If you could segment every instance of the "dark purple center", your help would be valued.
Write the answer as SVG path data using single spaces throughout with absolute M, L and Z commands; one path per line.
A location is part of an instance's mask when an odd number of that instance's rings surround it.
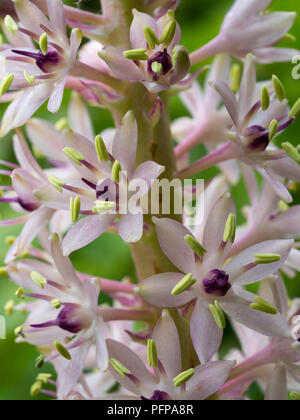
M 82 329 L 82 327 L 78 318 L 78 313 L 77 309 L 75 305 L 66 305 L 60 312 L 56 320 L 56 322 L 57 326 L 64 330 L 69 332 L 75 334 L 79 333 Z
M 172 60 L 166 48 L 162 51 L 158 52 L 148 60 L 148 72 L 155 78 L 153 79 L 157 79 L 159 74 L 166 75 L 173 67 Z M 158 75 L 158 73 L 153 72 L 152 65 L 152 64 L 156 62 L 162 65 L 162 70 Z
M 213 295 L 224 297 L 230 289 L 231 288 L 231 284 L 229 282 L 229 275 L 224 271 L 216 269 L 214 269 L 208 273 L 207 277 L 205 277 L 203 281 L 203 285 L 204 289 L 207 294 L 215 294 Z
M 58 65 L 61 60 L 61 57 L 58 52 L 54 51 L 50 51 L 45 55 L 41 52 L 35 53 L 27 51 L 16 50 L 12 50 L 14 53 L 31 58 L 33 58 L 36 62 L 37 66 L 45 73 L 49 73 L 53 71 L 56 66 Z
M 170 399 L 169 395 L 165 392 L 157 390 L 155 390 L 151 398 L 149 399 L 142 396 L 141 397 L 142 400 L 168 400 Z
M 247 144 L 247 148 L 252 151 L 264 151 L 267 147 L 269 144 L 269 134 L 266 130 L 266 129 L 260 126 L 256 125 L 249 127 L 245 130 L 244 136 L 245 134 L 245 137 L 249 137 L 249 143 Z

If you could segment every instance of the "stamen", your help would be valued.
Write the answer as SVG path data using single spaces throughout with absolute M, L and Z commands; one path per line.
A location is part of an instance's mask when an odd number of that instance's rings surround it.
M 15 291 L 15 296 L 20 299 L 24 299 L 25 295 L 24 297 L 24 292 L 23 288 L 18 288 L 16 292 Z
M 3 78 L 0 85 L 0 96 L 3 96 L 8 91 L 12 84 L 14 79 L 14 75 L 13 74 L 9 74 Z
M 82 165 L 81 161 L 84 161 L 85 159 L 83 154 L 77 150 L 73 148 L 67 147 L 66 146 L 63 150 L 64 154 L 71 160 L 79 166 L 83 166 Z
M 269 130 L 269 141 L 272 141 L 273 139 L 276 135 L 278 131 L 278 121 L 275 119 L 273 119 L 270 123 L 268 130 Z
M 177 25 L 175 20 L 171 20 L 166 26 L 161 36 L 160 41 L 159 39 L 160 44 L 164 44 L 168 47 L 171 43 L 175 35 Z
M 292 108 L 289 115 L 289 118 L 297 118 L 300 114 L 300 97 L 295 103 Z
M 184 239 L 185 241 L 194 252 L 201 258 L 203 258 L 204 254 L 206 253 L 206 249 L 192 236 L 190 235 L 186 235 Z
M 117 183 L 121 182 L 120 181 L 120 174 L 122 170 L 120 162 L 116 160 L 113 165 L 112 170 L 112 179 Z
M 46 32 L 44 32 L 40 37 L 39 42 L 40 48 L 43 54 L 46 55 L 47 55 L 48 49 L 48 37 Z
M 110 364 L 115 371 L 121 378 L 125 379 L 127 374 L 128 375 L 131 374 L 131 371 L 129 370 L 119 361 L 117 359 L 111 358 L 110 360 Z
M 151 68 L 154 73 L 162 73 L 163 71 L 163 65 L 161 63 L 157 62 L 153 62 L 151 65 Z
M 40 381 L 36 381 L 38 382 L 35 382 L 32 386 L 30 390 L 30 395 L 33 397 L 37 397 L 40 393 L 42 389 L 43 383 Z
M 115 208 L 116 204 L 115 202 L 110 202 L 97 200 L 94 204 L 96 204 L 95 205 L 92 210 L 95 213 L 105 213 Z
M 51 374 L 44 373 L 40 373 L 39 375 L 38 373 L 37 379 L 36 377 L 37 381 L 40 381 L 44 383 L 45 384 L 47 384 L 48 383 L 52 376 Z
M 278 312 L 277 308 L 272 305 L 268 302 L 258 296 L 255 296 L 254 301 L 256 302 L 249 305 L 250 308 L 258 311 L 273 315 L 276 315 Z
M 11 245 L 10 246 L 14 244 L 16 240 L 16 237 L 14 236 L 7 236 L 6 238 L 5 236 L 5 241 L 7 245 Z
M 231 73 L 230 77 L 231 81 L 231 89 L 234 93 L 238 92 L 240 88 L 241 76 L 241 66 L 238 64 L 234 64 L 231 69 Z
M 31 272 L 31 279 L 42 289 L 44 289 L 45 285 L 47 285 L 47 281 L 45 277 L 40 274 L 41 273 L 36 272 L 32 271 L 34 272 Z
M 192 273 L 188 273 L 181 281 L 180 280 L 177 284 L 172 290 L 171 293 L 172 295 L 176 296 L 184 292 L 190 288 L 191 286 L 195 284 L 197 280 L 195 279 L 193 279 L 193 275 Z
M 56 340 L 54 341 L 54 345 L 59 354 L 65 359 L 70 361 L 72 358 L 69 352 L 63 344 Z
M 8 275 L 7 267 L 3 267 L 5 266 L 1 267 L 0 268 L 0 277 L 7 277 Z
M 30 86 L 31 85 L 35 82 L 35 77 L 33 75 L 29 75 L 29 74 L 25 69 L 24 73 L 24 77 Z
M 148 60 L 147 50 L 145 49 L 131 49 L 133 50 L 128 50 L 123 52 L 123 56 L 128 59 L 133 60 L 145 61 Z
M 273 75 L 272 78 L 273 87 L 276 95 L 279 101 L 281 102 L 285 99 L 286 95 L 285 93 L 285 89 L 282 83 L 279 78 L 275 75 Z
M 109 156 L 104 142 L 102 137 L 99 134 L 95 139 L 95 146 L 99 162 L 100 163 L 103 161 L 109 161 Z
M 147 347 L 148 363 L 149 367 L 157 367 L 158 365 L 157 351 L 155 343 L 153 339 L 149 339 L 147 343 Z
M 14 36 L 15 34 L 18 30 L 18 25 L 10 15 L 7 15 L 4 20 L 4 23 L 8 31 Z
M 65 182 L 59 178 L 55 176 L 49 176 L 48 179 L 51 184 L 58 192 L 62 193 L 63 191 L 62 187 L 61 186 L 65 184 Z
M 55 124 L 56 129 L 60 131 L 61 131 L 67 128 L 68 126 L 68 119 L 66 118 L 62 118 L 58 120 Z
M 214 304 L 215 305 L 211 304 L 209 305 L 209 309 L 214 318 L 215 321 L 218 327 L 223 330 L 224 329 L 226 325 L 226 321 L 223 310 L 222 309 L 220 306 L 218 301 L 216 300 Z
M 292 158 L 295 162 L 300 163 L 300 154 L 297 149 L 297 148 L 292 145 L 291 143 L 287 142 L 286 142 L 282 144 L 282 148 L 288 155 L 288 156 Z
M 269 108 L 270 104 L 270 95 L 267 87 L 265 85 L 262 89 L 261 96 L 261 102 L 262 110 L 265 111 Z
M 291 400 L 299 400 L 300 402 L 300 393 L 295 391 L 291 391 L 293 392 L 290 392 L 290 396 Z
M 264 254 L 256 253 L 258 254 L 254 254 L 254 256 L 256 259 L 254 262 L 254 264 L 268 264 L 280 261 L 281 259 L 281 255 L 279 254 L 274 254 L 268 253 Z
M 12 315 L 14 312 L 14 302 L 13 300 L 9 300 L 9 302 L 8 300 L 4 307 L 5 311 L 8 316 L 12 316 Z
M 236 231 L 236 218 L 234 214 L 230 214 L 228 217 L 225 227 L 224 231 L 223 240 L 226 244 L 229 240 L 233 243 L 235 239 Z
M 150 48 L 151 49 L 153 50 L 154 49 L 157 44 L 158 46 L 160 42 L 157 36 L 154 31 L 150 26 L 146 26 L 144 29 L 144 34 L 148 44 Z
M 195 374 L 195 370 L 192 368 L 190 369 L 185 371 L 181 373 L 173 379 L 173 383 L 175 387 L 179 387 L 180 386 L 186 382 Z
M 43 356 L 42 354 L 38 356 L 35 361 L 35 367 L 38 369 L 42 368 L 44 364 L 45 359 L 44 354 Z
M 71 219 L 73 223 L 76 223 L 79 217 L 80 213 L 81 205 L 81 201 L 79 196 L 76 196 L 75 199 L 72 197 L 70 197 L 70 207 Z
M 61 305 L 61 303 L 60 299 L 55 299 L 51 301 L 51 306 L 52 304 L 53 308 L 58 309 L 60 309 Z

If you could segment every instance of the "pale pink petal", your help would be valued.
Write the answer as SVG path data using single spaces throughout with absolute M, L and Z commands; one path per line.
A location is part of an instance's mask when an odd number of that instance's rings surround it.
M 233 93 L 229 87 L 225 82 L 221 81 L 213 81 L 209 83 L 211 84 L 211 86 L 217 91 L 223 100 L 226 108 L 232 120 L 237 127 L 239 126 L 239 106 L 235 97 Z
M 17 135 L 13 136 L 13 142 L 14 152 L 19 163 L 21 167 L 29 172 L 34 175 L 39 175 L 42 179 L 45 178 L 42 170 L 36 161 L 31 152 L 24 137 L 20 131 Z
M 129 111 L 124 117 L 120 128 L 118 128 L 114 141 L 113 146 L 113 154 L 114 158 L 118 160 L 121 164 L 123 170 L 128 172 L 128 178 L 131 179 L 135 166 L 137 147 L 138 136 L 138 132 L 137 123 L 133 111 Z
M 14 190 L 22 201 L 23 206 L 28 206 L 32 208 L 37 208 L 41 205 L 39 201 L 33 194 L 33 190 L 38 187 L 40 183 L 38 179 L 33 177 L 26 171 L 22 169 L 14 170 L 11 176 L 12 184 Z
M 67 81 L 67 77 L 64 78 L 64 79 L 56 83 L 50 96 L 48 103 L 48 110 L 53 113 L 57 113 L 61 105 L 63 98 L 64 91 L 66 82 Z
M 191 379 L 187 382 L 186 387 L 186 392 L 194 392 L 197 396 L 197 400 L 204 400 L 219 390 L 223 386 L 227 379 L 233 366 L 234 362 L 228 361 L 218 361 L 214 362 L 209 362 L 201 366 L 197 366 L 195 369 L 195 373 Z
M 183 277 L 183 275 L 179 273 L 162 273 L 148 278 L 139 284 L 139 295 L 147 302 L 156 306 L 164 308 L 171 307 L 175 307 L 182 306 L 192 300 L 195 296 L 190 292 L 186 292 L 179 294 L 181 295 L 173 296 L 171 293 L 172 290 L 176 285 Z
M 91 120 L 89 115 L 88 110 L 81 97 L 77 92 L 73 92 L 69 103 L 68 112 L 68 118 L 71 129 L 75 132 L 89 139 L 89 140 L 93 140 L 94 136 L 94 132 Z
M 97 319 L 95 329 L 96 343 L 97 365 L 100 372 L 103 372 L 107 370 L 109 365 L 109 359 L 108 352 L 105 340 L 104 330 L 104 326 L 102 321 Z
M 40 25 L 44 25 L 45 27 L 49 27 L 49 21 L 37 6 L 36 6 L 31 2 L 27 0 L 15 0 L 14 2 L 17 14 L 22 24 L 22 26 L 38 35 L 42 34 L 44 32 Z
M 107 64 L 110 68 L 114 75 L 122 80 L 135 81 L 141 81 L 145 80 L 145 76 L 143 72 L 132 60 L 126 59 L 123 55 L 122 50 L 114 47 L 104 47 L 101 53 L 101 57 Z
M 143 215 L 142 210 L 137 214 L 130 214 L 121 215 L 121 217 L 118 231 L 120 235 L 124 241 L 130 243 L 134 243 L 140 241 L 143 235 Z
M 153 335 L 153 339 L 155 343 L 157 350 L 158 359 L 162 364 L 167 374 L 168 378 L 172 381 L 172 379 L 178 375 L 182 370 L 181 351 L 179 338 L 176 326 L 171 316 L 168 311 L 163 311 L 161 318 L 158 321 L 154 330 Z
M 262 242 L 247 249 L 236 256 L 226 265 L 226 271 L 230 276 L 230 282 L 235 285 L 240 286 L 257 282 L 262 280 L 277 272 L 287 259 L 294 242 L 293 240 L 273 240 Z M 281 255 L 280 261 L 269 264 L 259 264 L 252 268 L 245 270 L 240 270 L 243 268 L 254 262 L 256 258 L 253 254 L 265 254 L 268 253 Z
M 62 0 L 47 0 L 47 5 L 48 13 L 53 31 L 59 37 L 62 42 L 66 44 L 68 43 L 66 31 L 66 20 L 65 16 L 64 7 Z
M 194 347 L 199 359 L 202 364 L 210 360 L 216 353 L 219 349 L 222 340 L 223 334 L 223 330 L 218 327 L 210 311 L 200 299 L 198 299 L 194 308 L 191 320 L 190 325 L 191 336 Z
M 256 70 L 254 58 L 255 57 L 249 56 L 246 60 L 244 68 L 243 76 L 240 89 L 239 98 L 239 111 L 241 118 L 245 117 L 255 102 L 256 98 L 254 96 L 255 92 L 256 80 Z
M 267 64 L 277 62 L 291 62 L 292 59 L 300 54 L 300 51 L 295 49 L 289 48 L 278 48 L 271 47 L 267 48 L 262 48 L 255 50 L 253 50 L 253 54 L 255 55 L 256 59 L 256 61 L 260 63 Z
M 187 229 L 180 223 L 176 221 L 169 219 L 164 218 L 162 219 L 157 218 L 153 218 L 153 222 L 155 223 L 159 241 L 161 247 L 164 252 L 174 265 L 180 270 L 185 273 L 195 273 L 195 255 L 191 248 L 187 244 L 184 239 L 186 235 L 191 235 L 191 232 Z
M 84 247 L 92 242 L 102 235 L 107 229 L 112 222 L 114 218 L 114 216 L 107 214 L 99 216 L 88 216 L 82 219 L 75 224 L 71 229 L 66 236 L 63 241 L 63 255 L 70 255 L 74 251 Z
M 248 1 L 240 0 L 236 0 L 232 7 L 225 17 L 223 27 L 227 27 L 229 28 L 237 23 L 243 23 L 252 17 L 257 15 L 268 7 L 273 0 L 246 0 Z
M 147 193 L 151 188 L 153 184 L 161 174 L 165 171 L 165 167 L 158 164 L 152 161 L 142 163 L 140 166 L 137 167 L 132 176 L 133 181 L 137 180 L 139 181 L 143 181 L 145 185 L 144 184 L 144 188 L 141 188 L 138 194 L 141 197 Z M 132 183 L 130 181 L 129 186 L 129 191 Z
M 288 392 L 287 387 L 287 383 L 286 370 L 284 366 L 280 364 L 277 364 L 272 373 L 267 385 L 265 396 L 265 400 L 270 401 L 286 401 Z
M 134 9 L 133 14 L 134 18 L 130 30 L 130 36 L 131 44 L 133 49 L 147 48 L 147 42 L 144 33 L 144 27 L 148 27 L 152 28 L 158 38 L 159 36 L 159 29 L 157 24 L 154 18 L 149 15 L 145 13 L 141 13 Z

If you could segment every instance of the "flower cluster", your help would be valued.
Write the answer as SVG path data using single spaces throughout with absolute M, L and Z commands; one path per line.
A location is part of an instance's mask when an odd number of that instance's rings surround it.
M 9 278 L 16 286 L 15 298 L 5 305 L 6 314 L 26 313 L 26 321 L 15 329 L 16 341 L 33 344 L 39 353 L 35 364 L 41 371 L 31 389 L 32 397 L 41 393 L 56 399 L 112 400 L 233 400 L 247 399 L 250 385 L 258 382 L 267 400 L 300 399 L 300 300 L 288 300 L 284 279 L 300 273 L 300 207 L 293 204 L 293 194 L 300 181 L 300 148 L 287 141 L 282 143 L 278 136 L 294 123 L 300 112 L 300 100 L 290 107 L 283 84 L 276 75 L 265 81 L 257 81 L 256 64 L 288 60 L 298 52 L 292 49 L 275 47 L 292 26 L 296 14 L 267 11 L 272 0 L 236 0 L 225 18 L 218 37 L 191 54 L 180 44 L 181 30 L 176 18 L 177 1 L 161 0 L 130 1 L 101 0 L 102 14 L 96 14 L 67 6 L 60 0 L 13 0 L 0 5 L 2 40 L 0 48 L 0 101 L 8 104 L 0 122 L 0 137 L 11 134 L 15 161 L 0 160 L 1 181 L 0 200 L 7 218 L 0 218 L 0 228 L 21 225 L 18 235 L 6 237 L 8 248 L 0 276 Z M 119 235 L 131 250 L 136 269 L 136 277 L 118 281 L 80 272 L 72 265 L 71 254 L 89 245 L 108 232 Z M 101 107 L 110 110 L 115 126 L 96 135 L 90 115 L 91 106 L 101 116 Z M 65 89 L 71 90 L 66 117 L 53 122 L 33 116 L 48 99 L 47 110 L 55 115 L 62 106 Z M 240 208 L 236 207 L 232 191 L 240 180 L 244 181 L 250 204 L 243 209 L 244 223 L 240 223 Z M 232 327 L 242 347 L 224 355 L 223 344 L 225 326 Z M 169 102 L 177 94 L 191 115 L 171 121 Z M 206 181 L 203 188 L 187 186 L 184 181 L 200 177 L 203 170 L 218 167 L 218 175 Z M 214 57 L 202 87 L 196 78 L 208 67 L 192 72 L 192 66 Z M 190 164 L 190 152 L 200 144 L 207 153 Z M 49 374 L 49 363 L 55 368 L 56 378 Z M 185 202 L 191 189 L 192 200 Z M 104 297 L 111 302 L 103 305 Z M 173 188 L 178 180 L 180 188 Z

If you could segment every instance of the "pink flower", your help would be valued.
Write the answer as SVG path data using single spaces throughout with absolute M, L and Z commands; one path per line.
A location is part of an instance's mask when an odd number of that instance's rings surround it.
M 191 337 L 199 359 L 203 363 L 211 359 L 218 349 L 223 336 L 220 308 L 235 320 L 261 333 L 271 336 L 279 336 L 287 334 L 285 321 L 275 310 L 273 315 L 250 308 L 250 304 L 255 301 L 255 295 L 245 290 L 243 286 L 260 281 L 276 272 L 282 266 L 290 251 L 293 241 L 287 240 L 266 241 L 249 248 L 227 261 L 234 237 L 234 206 L 230 194 L 226 193 L 218 201 L 210 213 L 205 225 L 201 249 L 201 257 L 198 247 L 198 258 L 186 241 L 191 235 L 190 231 L 177 222 L 167 219 L 154 219 L 161 247 L 164 252 L 180 272 L 158 274 L 145 280 L 139 285 L 138 290 L 141 297 L 153 305 L 161 307 L 179 307 L 195 299 L 195 305 L 191 320 Z M 278 256 L 265 264 L 257 258 L 265 253 Z M 226 234 L 230 225 L 232 236 Z
M 15 80 L 11 87 L 23 90 L 20 94 L 11 104 L 6 111 L 3 117 L 0 132 L 3 137 L 7 132 L 26 123 L 36 110 L 49 98 L 48 111 L 55 113 L 59 110 L 62 100 L 66 81 L 75 62 L 78 49 L 80 45 L 82 36 L 80 30 L 73 30 L 69 41 L 66 32 L 66 25 L 63 4 L 61 0 L 47 0 L 49 19 L 32 3 L 26 0 L 16 0 L 14 4 L 20 21 L 18 30 L 39 43 L 40 37 L 44 32 L 48 38 L 46 50 L 40 51 L 30 48 L 24 43 L 23 49 L 19 44 L 17 48 L 7 49 L 0 55 L 5 58 L 6 73 L 15 75 Z
M 189 57 L 187 51 L 184 47 L 178 45 L 181 35 L 180 29 L 174 18 L 174 13 L 170 12 L 156 20 L 147 14 L 141 13 L 134 9 L 134 18 L 131 26 L 130 35 L 132 50 L 125 52 L 118 48 L 109 46 L 104 48 L 99 54 L 102 59 L 106 62 L 115 76 L 123 80 L 142 83 L 152 92 L 157 92 L 168 89 L 182 81 L 188 74 L 190 67 Z M 151 35 L 146 35 L 147 31 Z

